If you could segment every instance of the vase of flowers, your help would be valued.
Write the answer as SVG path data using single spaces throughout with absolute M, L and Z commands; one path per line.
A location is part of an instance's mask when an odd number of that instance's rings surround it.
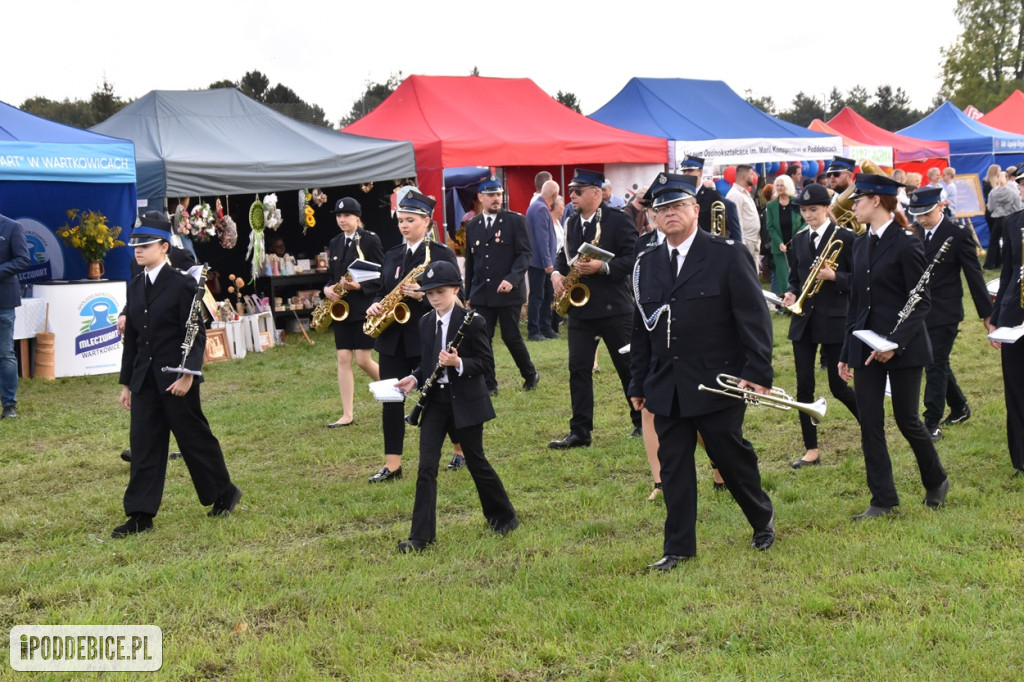
M 108 225 L 106 217 L 98 211 L 82 211 L 72 209 L 67 211 L 68 223 L 56 232 L 66 245 L 74 247 L 89 265 L 88 275 L 89 279 L 101 279 L 105 273 L 103 261 L 109 250 L 116 247 L 124 246 L 124 242 L 118 239 L 121 227 Z

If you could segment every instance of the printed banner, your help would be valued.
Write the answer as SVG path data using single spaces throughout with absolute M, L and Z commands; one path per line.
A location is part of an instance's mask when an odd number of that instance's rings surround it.
M 675 141 L 675 159 L 682 159 L 688 154 L 694 155 L 704 158 L 709 165 L 722 166 L 743 163 L 756 163 L 776 161 L 811 160 L 824 160 L 843 153 L 842 137 L 821 137 L 819 138 L 761 138 L 685 141 Z
M 106 144 L 66 144 L 5 141 L 0 154 L 0 180 L 15 180 L 62 181 L 108 183 L 136 183 L 134 145 L 130 142 Z

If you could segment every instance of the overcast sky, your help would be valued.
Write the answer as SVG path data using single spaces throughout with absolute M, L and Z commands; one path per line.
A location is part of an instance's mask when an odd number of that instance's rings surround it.
M 368 82 L 384 82 L 390 74 L 468 75 L 475 65 L 482 76 L 530 78 L 551 95 L 562 89 L 576 94 L 586 115 L 603 106 L 633 77 L 679 77 L 726 81 L 738 94 L 771 95 L 780 109 L 787 109 L 797 91 L 822 98 L 835 86 L 844 91 L 860 83 L 870 92 L 883 83 L 904 88 L 915 107 L 926 111 L 940 84 L 940 47 L 951 45 L 960 31 L 953 12 L 957 1 L 861 0 L 857 2 L 655 2 L 557 3 L 522 0 L 515 2 L 338 2 L 200 1 L 157 2 L 37 0 L 8 2 L 3 11 L 3 59 L 0 65 L 0 100 L 17 107 L 29 97 L 85 99 L 106 79 L 122 99 L 137 98 L 152 90 L 201 89 L 220 79 L 238 81 L 246 71 L 261 70 L 271 81 L 291 88 L 305 101 L 321 106 L 333 124 L 349 112 Z

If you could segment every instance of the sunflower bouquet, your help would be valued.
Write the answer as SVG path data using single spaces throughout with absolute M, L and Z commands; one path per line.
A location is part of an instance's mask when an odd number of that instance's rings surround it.
M 312 192 L 302 189 L 298 191 L 299 210 L 300 220 L 303 225 L 303 235 L 311 228 L 315 227 L 316 223 L 313 204 L 319 205 L 326 200 L 326 196 L 317 189 Z
M 86 262 L 102 261 L 110 249 L 117 247 L 124 246 L 124 242 L 118 239 L 121 232 L 121 227 L 108 225 L 106 216 L 97 211 L 80 211 L 76 209 L 67 210 L 68 223 L 57 231 L 57 235 L 62 239 L 65 244 L 78 250 Z

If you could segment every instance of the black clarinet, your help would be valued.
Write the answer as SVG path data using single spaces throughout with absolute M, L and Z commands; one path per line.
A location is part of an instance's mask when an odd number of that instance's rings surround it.
M 208 266 L 204 263 L 201 269 L 199 278 L 197 283 L 198 287 L 197 292 L 193 300 L 186 326 L 186 331 L 182 345 L 182 358 L 178 367 L 164 367 L 160 369 L 164 373 L 189 374 L 195 376 L 202 376 L 202 372 L 198 370 L 192 370 L 185 367 L 185 363 L 197 337 L 202 321 L 202 302 L 205 292 L 205 286 L 208 270 Z
M 936 254 L 932 262 L 928 265 L 915 286 L 911 291 L 908 299 L 903 308 L 898 314 L 898 318 L 896 324 L 890 333 L 890 337 L 905 320 L 909 318 L 920 301 L 922 300 L 924 291 L 930 281 L 934 268 L 943 258 L 946 253 L 949 249 L 953 240 L 952 236 L 946 238 Z
M 420 418 L 432 390 L 442 373 L 447 368 L 438 363 L 431 374 L 425 382 L 422 388 L 419 399 L 405 419 L 408 424 L 419 427 Z M 459 327 L 454 338 L 448 348 L 448 352 L 458 349 L 470 325 L 477 314 L 475 311 L 469 310 Z

